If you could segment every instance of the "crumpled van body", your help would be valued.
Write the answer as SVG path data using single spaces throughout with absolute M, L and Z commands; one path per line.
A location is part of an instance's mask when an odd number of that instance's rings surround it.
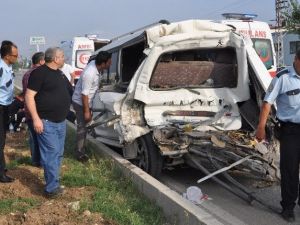
M 249 172 L 272 181 L 278 177 L 277 170 L 275 163 L 277 158 L 276 145 L 273 133 L 273 124 L 269 121 L 268 128 L 268 141 L 263 148 L 257 148 L 254 139 L 255 129 L 258 123 L 259 111 L 264 94 L 271 80 L 268 72 L 253 48 L 252 43 L 244 40 L 242 36 L 234 32 L 231 27 L 223 24 L 200 20 L 189 20 L 168 24 L 159 24 L 152 27 L 134 32 L 113 41 L 109 44 L 97 51 L 105 50 L 112 53 L 112 64 L 110 69 L 102 75 L 99 91 L 93 101 L 94 121 L 89 127 L 93 136 L 104 143 L 122 148 L 124 157 L 129 159 L 147 172 L 157 177 L 163 168 L 185 163 L 196 168 L 196 162 L 211 170 L 212 164 L 222 168 L 248 156 L 252 156 L 234 168 Z

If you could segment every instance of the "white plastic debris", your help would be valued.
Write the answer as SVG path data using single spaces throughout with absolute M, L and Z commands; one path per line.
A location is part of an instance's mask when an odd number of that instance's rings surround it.
M 70 208 L 74 211 L 78 211 L 80 208 L 80 201 L 74 201 L 76 202 L 71 202 L 67 204 L 69 208 Z
M 200 188 L 196 186 L 191 186 L 187 188 L 186 193 L 183 193 L 183 197 L 192 202 L 195 204 L 201 204 L 203 200 L 207 199 L 207 195 L 203 195 L 203 194 Z
M 91 216 L 91 212 L 89 210 L 85 210 L 83 213 L 83 215 L 88 217 Z
M 268 153 L 268 149 L 266 145 L 268 143 L 263 141 L 259 142 L 256 140 L 255 141 L 255 149 L 259 152 L 264 155 L 264 154 Z

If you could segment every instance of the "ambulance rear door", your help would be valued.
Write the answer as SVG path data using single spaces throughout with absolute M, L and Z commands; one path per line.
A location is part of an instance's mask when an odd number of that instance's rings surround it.
M 82 71 L 86 66 L 90 57 L 94 51 L 94 42 L 91 40 L 85 37 L 76 37 L 74 38 L 73 51 L 72 57 L 73 65 L 72 65 L 75 69 L 76 79 L 78 79 Z
M 226 24 L 235 28 L 237 32 L 244 36 L 245 38 L 249 38 L 252 40 L 254 48 L 262 61 L 272 77 L 276 76 L 276 71 L 277 67 L 276 62 L 276 56 L 272 36 L 271 31 L 268 24 L 264 22 L 252 20 L 258 15 L 252 14 L 245 14 L 229 13 L 225 13 L 221 15 L 228 19 L 220 21 L 225 24 Z

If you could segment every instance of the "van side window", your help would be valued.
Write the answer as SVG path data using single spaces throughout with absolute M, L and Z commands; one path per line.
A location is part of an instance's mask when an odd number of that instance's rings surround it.
M 109 70 L 104 71 L 102 78 L 102 85 L 109 85 L 114 84 L 118 82 L 119 78 L 117 67 L 118 63 L 118 53 L 117 51 L 112 53 L 112 62 L 110 67 Z
M 145 48 L 145 44 L 146 43 L 143 42 L 136 44 L 122 49 L 121 58 L 121 77 L 120 82 L 121 82 L 128 85 L 132 78 L 135 72 L 141 63 L 144 58 L 144 54 L 143 51 Z
M 236 52 L 232 47 L 223 48 L 221 49 L 211 48 L 188 50 L 164 53 L 159 59 L 153 72 L 150 81 L 150 88 L 156 90 L 160 90 L 182 88 L 188 88 L 192 87 L 199 88 L 236 88 L 238 79 Z

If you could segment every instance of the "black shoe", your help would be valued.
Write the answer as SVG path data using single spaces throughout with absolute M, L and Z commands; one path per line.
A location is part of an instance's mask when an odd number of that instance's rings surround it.
M 295 221 L 295 217 L 294 212 L 293 210 L 283 209 L 280 215 L 282 216 L 282 218 L 288 222 L 293 222 Z
M 60 185 L 59 187 L 54 190 L 55 191 L 49 192 L 45 191 L 44 193 L 45 197 L 50 198 L 54 198 L 58 197 L 62 195 L 64 191 L 64 187 L 63 189 Z
M 42 168 L 40 167 L 42 167 L 40 163 L 38 162 L 33 162 L 30 164 L 34 167 Z
M 87 162 L 89 159 L 88 155 L 87 155 L 83 153 L 80 154 L 76 156 L 76 157 L 78 161 L 83 162 Z
M 9 183 L 14 181 L 14 178 L 10 177 L 6 175 L 2 175 L 1 177 L 0 175 L 0 182 L 3 183 Z

